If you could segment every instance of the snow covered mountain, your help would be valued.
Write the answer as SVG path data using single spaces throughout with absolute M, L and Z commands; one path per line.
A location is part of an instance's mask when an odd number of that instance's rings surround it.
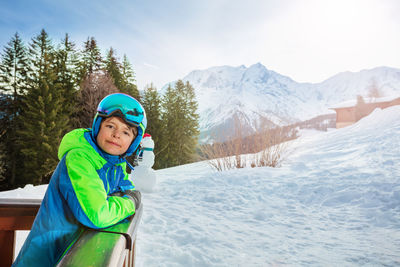
M 318 84 L 314 84 L 315 89 L 323 95 L 324 102 L 328 105 L 333 105 L 343 101 L 354 100 L 359 94 L 367 98 L 369 88 L 375 84 L 375 85 L 383 95 L 381 96 L 400 96 L 400 69 L 385 67 L 379 67 L 367 70 L 363 70 L 359 72 L 342 72 Z
M 375 84 L 385 96 L 400 95 L 400 69 L 385 67 L 380 67 L 355 73 L 351 72 L 340 73 L 320 83 L 299 83 L 288 77 L 267 69 L 264 65 L 258 63 L 248 67 L 242 65 L 237 67 L 227 66 L 212 67 L 205 70 L 194 70 L 182 79 L 188 81 L 194 86 L 199 107 L 201 138 L 202 143 L 210 139 L 217 140 L 235 134 L 235 122 L 239 120 L 244 129 L 244 134 L 275 125 L 284 125 L 312 118 L 319 115 L 333 113 L 329 108 L 340 102 L 355 99 L 357 95 L 367 96 L 369 87 Z

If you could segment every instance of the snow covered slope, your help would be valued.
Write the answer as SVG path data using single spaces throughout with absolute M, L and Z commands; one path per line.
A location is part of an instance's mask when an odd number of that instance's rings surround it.
M 203 162 L 158 171 L 159 184 L 157 193 L 145 195 L 145 213 L 138 235 L 138 266 L 156 266 L 161 262 L 166 266 L 385 266 L 400 265 L 400 164 L 400 106 L 384 110 L 379 110 L 350 127 L 323 133 L 317 132 L 306 135 L 292 143 L 289 157 L 281 169 L 265 168 L 244 169 L 215 173 Z
M 203 142 L 209 139 L 219 139 L 224 136 L 234 133 L 234 120 L 239 120 L 248 132 L 273 125 L 283 125 L 312 118 L 322 114 L 334 113 L 330 107 L 340 102 L 355 99 L 357 95 L 367 96 L 370 85 L 374 82 L 385 96 L 400 95 L 400 69 L 381 67 L 354 73 L 348 72 L 338 74 L 318 84 L 304 83 L 298 83 L 287 77 L 270 70 L 260 63 L 247 67 L 243 66 L 236 67 L 226 66 L 214 67 L 204 70 L 193 71 L 182 79 L 188 81 L 194 86 L 199 106 L 201 138 Z
M 167 266 L 400 266 L 400 105 L 383 110 L 377 110 L 350 127 L 324 132 L 308 132 L 290 144 L 287 158 L 281 168 L 248 168 L 215 173 L 204 161 L 197 163 L 156 171 L 158 183 L 154 193 L 143 193 L 144 211 L 137 238 L 136 267 Z M 44 194 L 43 186 L 25 188 L 0 193 L 0 197 L 28 197 L 42 198 Z M 23 235 L 17 235 L 18 247 L 23 241 Z

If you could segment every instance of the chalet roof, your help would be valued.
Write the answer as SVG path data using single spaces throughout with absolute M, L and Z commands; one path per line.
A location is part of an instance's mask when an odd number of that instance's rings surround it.
M 400 98 L 400 96 L 387 96 L 389 97 L 373 98 L 363 98 L 366 104 L 367 103 L 380 103 L 389 102 L 394 100 Z M 356 106 L 357 102 L 357 99 L 352 99 L 354 100 L 350 100 L 339 103 L 329 108 L 331 109 L 335 109 L 352 107 Z

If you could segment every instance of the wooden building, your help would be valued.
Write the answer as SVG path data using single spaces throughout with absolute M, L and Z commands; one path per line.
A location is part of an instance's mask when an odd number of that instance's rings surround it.
M 355 100 L 343 102 L 330 109 L 336 110 L 336 128 L 342 128 L 353 124 L 362 118 L 368 115 L 377 108 L 385 109 L 385 108 L 396 105 L 400 105 L 400 96 L 395 97 L 371 98 L 362 99 L 364 100 L 362 102 Z

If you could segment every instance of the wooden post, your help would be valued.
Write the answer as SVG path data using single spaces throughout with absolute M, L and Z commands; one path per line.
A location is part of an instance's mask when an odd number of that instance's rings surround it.
M 0 256 L 1 260 L 0 262 L 0 266 L 11 266 L 14 258 L 15 238 L 15 230 L 30 230 L 41 203 L 40 199 L 0 199 Z
M 1 260 L 0 262 L 0 266 L 5 266 L 9 267 L 12 264 L 14 256 L 14 248 L 15 232 L 13 231 L 9 231 L 1 230 L 0 233 L 0 256 Z
M 133 242 L 131 250 L 129 253 L 127 253 L 124 264 L 124 267 L 134 267 L 135 265 L 135 246 L 136 240 L 137 239 L 133 240 Z

